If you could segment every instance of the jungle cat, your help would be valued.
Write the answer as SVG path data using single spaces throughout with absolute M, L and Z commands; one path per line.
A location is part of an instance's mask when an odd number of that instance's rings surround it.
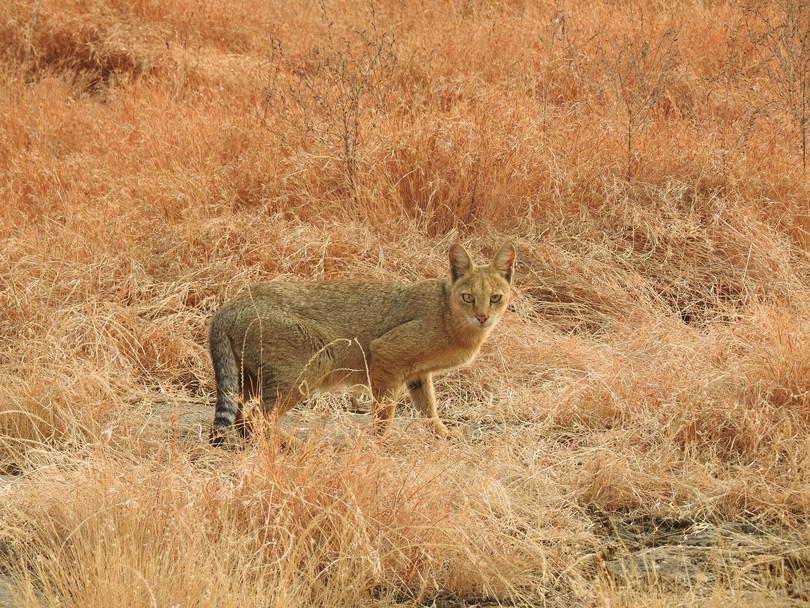
M 375 431 L 382 434 L 390 427 L 399 393 L 405 385 L 416 408 L 430 421 L 433 431 L 440 436 L 454 435 L 438 417 L 432 376 L 470 362 L 507 309 L 517 251 L 510 242 L 502 246 L 489 265 L 476 266 L 463 246 L 454 243 L 449 250 L 450 273 L 447 278 L 408 283 L 355 280 L 340 280 L 309 282 L 270 282 L 249 288 L 214 314 L 210 327 L 210 349 L 216 380 L 216 404 L 210 443 L 220 446 L 228 429 L 234 427 L 243 437 L 247 432 L 242 406 L 251 397 L 260 397 L 262 410 L 281 415 L 314 393 L 346 387 L 368 387 L 372 395 Z

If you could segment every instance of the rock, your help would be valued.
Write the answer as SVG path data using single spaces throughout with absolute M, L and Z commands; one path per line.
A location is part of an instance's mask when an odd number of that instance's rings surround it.
M 371 432 L 372 414 L 366 411 L 369 404 L 348 397 L 329 401 L 322 397 L 318 402 L 296 408 L 281 417 L 280 425 L 283 432 L 290 434 L 301 440 L 312 438 L 322 439 L 344 445 L 351 445 L 361 433 Z M 157 448 L 170 441 L 186 449 L 193 450 L 207 445 L 210 426 L 213 415 L 213 404 L 198 402 L 158 402 L 150 405 L 141 421 L 134 423 L 134 433 L 143 445 L 152 445 Z M 407 434 L 420 428 L 429 429 L 429 424 L 423 417 L 403 409 L 397 412 L 392 424 L 393 428 Z M 499 426 L 491 427 L 472 422 L 456 424 L 451 420 L 444 420 L 452 428 L 460 429 L 464 440 L 478 440 L 488 433 L 500 430 Z M 237 448 L 241 441 L 237 439 L 226 440 Z
M 654 583 L 663 583 L 678 586 L 697 587 L 712 583 L 714 579 L 713 575 L 704 571 L 701 557 L 688 547 L 676 545 L 668 545 L 641 550 L 628 557 L 605 562 L 604 567 L 613 578 L 620 580 L 640 579 L 645 582 Z

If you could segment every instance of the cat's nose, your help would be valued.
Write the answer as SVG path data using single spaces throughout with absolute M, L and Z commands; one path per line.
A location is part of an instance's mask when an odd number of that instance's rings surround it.
M 482 324 L 483 324 L 489 319 L 488 315 L 478 314 L 476 314 L 476 319 Z

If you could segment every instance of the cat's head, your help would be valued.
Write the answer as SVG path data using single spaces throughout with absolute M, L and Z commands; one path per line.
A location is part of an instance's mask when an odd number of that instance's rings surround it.
M 450 269 L 450 306 L 453 318 L 463 326 L 479 330 L 488 330 L 500 320 L 509 302 L 511 294 L 511 285 L 516 257 L 516 250 L 513 244 L 507 243 L 502 246 L 489 265 L 481 266 L 474 265 L 470 256 L 464 247 L 459 244 L 452 245 L 449 251 Z

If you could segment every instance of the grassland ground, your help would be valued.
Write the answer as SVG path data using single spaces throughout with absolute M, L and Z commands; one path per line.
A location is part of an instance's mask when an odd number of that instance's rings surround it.
M 359 2 L 9 0 L 0 6 L 0 580 L 15 606 L 656 606 L 801 606 L 810 601 L 810 191 L 805 159 L 810 11 L 802 2 L 736 3 Z M 220 304 L 256 280 L 353 277 L 410 281 L 446 274 L 448 246 L 459 239 L 482 260 L 508 238 L 517 244 L 516 297 L 474 365 L 448 374 L 437 384 L 443 420 L 465 432 L 459 441 L 438 441 L 404 402 L 391 436 L 378 441 L 343 395 L 325 396 L 287 421 L 307 441 L 300 451 L 281 451 L 270 430 L 242 449 L 214 449 L 206 443 L 215 386 L 206 347 L 206 324 Z

